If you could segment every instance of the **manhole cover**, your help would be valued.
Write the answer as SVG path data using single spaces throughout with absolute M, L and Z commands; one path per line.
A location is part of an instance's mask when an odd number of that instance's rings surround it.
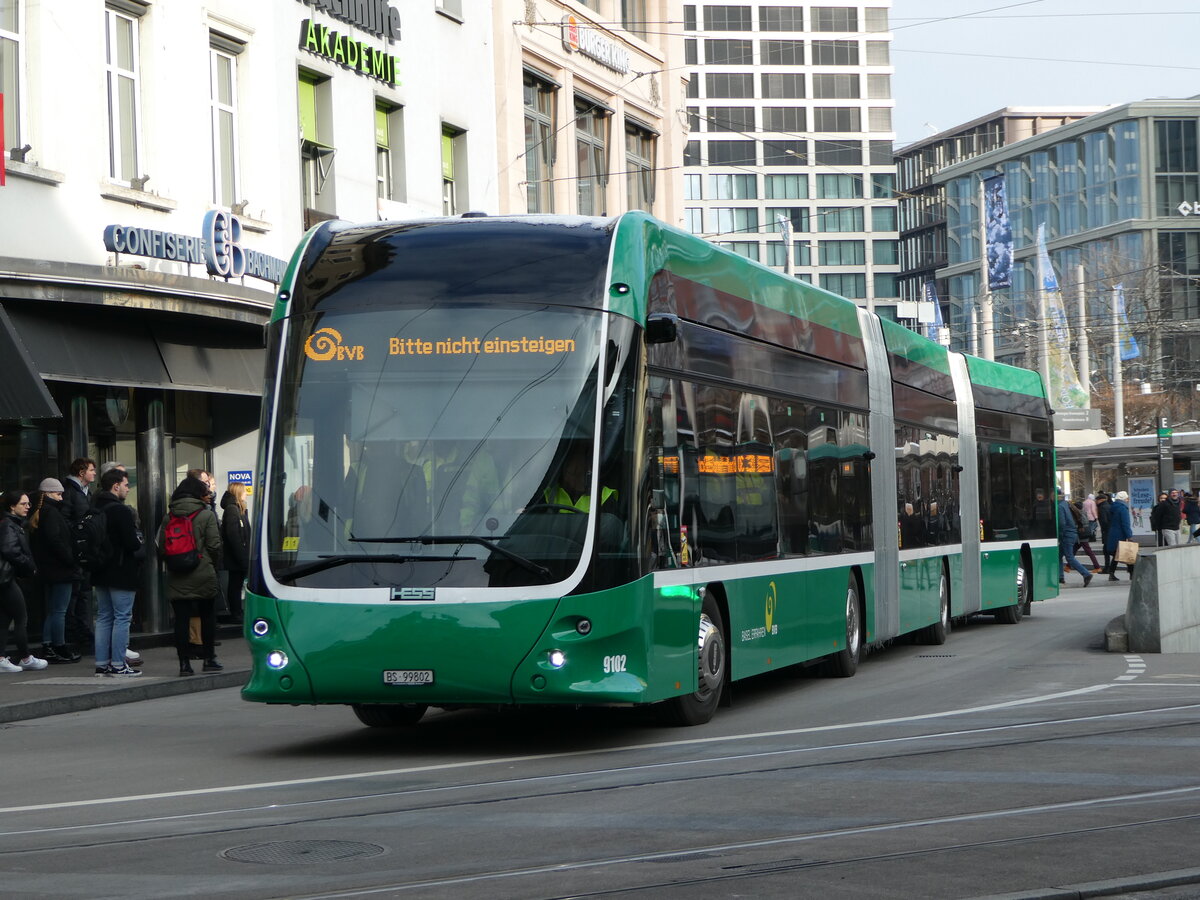
M 326 863 L 377 856 L 385 852 L 383 846 L 367 843 L 330 840 L 314 840 L 310 841 L 282 841 L 257 843 L 231 848 L 222 852 L 221 856 L 234 861 L 277 865 Z

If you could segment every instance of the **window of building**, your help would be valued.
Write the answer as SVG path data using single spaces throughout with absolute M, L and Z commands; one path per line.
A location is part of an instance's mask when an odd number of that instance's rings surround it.
M 647 19 L 646 12 L 646 0 L 621 0 L 621 21 L 624 28 L 634 34 L 645 35 Z
M 700 208 L 685 208 L 683 225 L 685 230 L 693 234 L 703 234 L 702 214 L 703 210 Z
M 881 108 L 875 107 L 871 107 L 868 111 L 868 121 L 869 131 L 874 132 L 888 132 L 892 131 L 892 112 L 891 108 L 885 107 Z
M 754 97 L 754 84 L 753 73 L 705 73 L 706 96 L 710 98 L 732 98 L 741 99 Z
M 897 277 L 896 273 L 876 273 L 873 278 L 874 294 L 875 298 L 897 298 L 899 295 Z
M 298 105 L 300 118 L 302 184 L 305 229 L 324 219 L 334 217 L 336 207 L 333 183 L 330 179 L 336 153 L 332 128 L 330 80 L 302 70 L 298 76 Z
M 890 75 L 884 74 L 867 74 L 867 98 L 874 99 L 884 100 L 891 99 Z M 857 85 L 855 88 L 857 92 Z
M 865 41 L 865 59 L 867 65 L 890 65 L 890 50 L 889 43 L 884 41 Z
M 796 133 L 806 131 L 806 110 L 801 107 L 764 107 L 762 111 L 763 119 L 763 130 L 768 131 Z
M 858 74 L 836 74 L 824 73 L 812 75 L 812 83 L 813 97 L 817 99 L 856 99 L 860 97 L 860 80 Z
M 859 65 L 859 46 L 857 41 L 851 40 L 820 40 L 812 42 L 812 65 Z
M 703 199 L 701 191 L 702 176 L 698 174 L 686 174 L 683 176 L 684 182 L 684 200 L 698 200 Z
M 684 26 L 683 27 L 685 31 L 695 31 L 697 28 L 697 23 L 696 6 L 693 4 L 688 4 L 683 7 Z
M 698 73 L 693 72 L 688 74 L 688 80 L 686 88 L 686 98 L 699 98 L 699 82 Z
M 23 4 L 9 0 L 0 3 L 0 94 L 4 95 L 3 126 L 5 146 L 0 148 L 2 154 L 9 148 L 22 147 L 24 143 L 23 104 L 24 93 L 22 51 L 22 37 L 23 27 L 22 18 Z
M 865 242 L 860 240 L 834 240 L 832 241 L 820 241 L 818 247 L 819 265 L 826 266 L 857 265 L 865 265 Z
M 814 142 L 815 156 L 816 165 L 841 166 L 862 165 L 862 146 L 860 141 L 846 141 L 820 140 Z
M 441 150 L 443 193 L 443 214 L 448 216 L 459 215 L 467 209 L 469 204 L 465 164 L 466 156 L 466 131 L 443 123 L 441 141 Z
M 1164 173 L 1187 173 L 1196 172 L 1200 167 L 1197 136 L 1197 119 L 1159 119 L 1154 122 L 1155 133 L 1156 171 Z
M 708 130 L 714 132 L 755 132 L 755 111 L 753 107 L 709 107 L 707 118 Z
M 760 54 L 763 65 L 804 65 L 804 42 L 797 40 L 761 40 L 760 45 Z
M 864 232 L 864 218 L 862 208 L 854 207 L 819 207 L 817 212 L 818 232 L 827 233 L 841 233 Z
M 707 176 L 708 182 L 708 199 L 724 200 L 729 199 L 757 199 L 756 175 L 752 174 L 719 174 Z
M 626 122 L 626 149 L 627 193 L 628 209 L 640 209 L 652 213 L 656 190 L 655 156 L 656 148 L 656 134 L 646 127 L 633 122 Z
M 759 212 L 757 208 L 751 207 L 714 207 L 709 210 L 711 227 L 709 231 L 716 234 L 745 233 L 758 232 Z
M 702 130 L 700 112 L 700 108 L 695 106 L 689 106 L 686 108 L 688 120 L 688 129 L 690 133 L 695 133 Z
M 403 151 L 403 108 L 377 98 L 375 110 L 375 129 L 377 198 L 401 202 L 405 200 L 405 169 Z
M 811 20 L 811 30 L 815 32 L 858 32 L 857 9 L 842 7 L 812 7 L 810 12 Z
M 893 232 L 897 231 L 897 211 L 895 207 L 889 206 L 875 206 L 871 208 L 872 230 L 878 232 Z
M 526 70 L 523 79 L 525 160 L 527 213 L 548 213 L 554 211 L 554 169 L 556 161 L 556 107 L 557 85 Z
M 705 31 L 748 31 L 752 30 L 751 9 L 747 6 L 721 5 L 710 5 L 704 7 L 704 17 Z
M 210 50 L 210 104 L 213 166 L 213 204 L 230 209 L 239 200 L 239 191 L 237 85 L 237 55 L 242 46 L 214 34 Z
M 889 173 L 872 173 L 870 177 L 872 186 L 872 197 L 876 199 L 889 199 L 895 197 L 895 183 L 896 175 Z
M 897 265 L 899 262 L 899 242 L 894 240 L 876 240 L 872 242 L 872 249 L 873 263 L 877 265 Z
M 865 31 L 868 33 L 882 33 L 889 31 L 889 13 L 888 9 L 880 7 L 869 7 L 864 10 L 865 16 Z
M 779 222 L 781 218 L 789 223 L 793 233 L 807 232 L 809 228 L 809 212 L 807 208 L 801 207 L 766 207 L 767 231 L 775 233 L 780 232 Z
M 702 165 L 701 150 L 701 142 L 698 140 L 690 140 L 685 143 L 683 161 L 684 166 L 698 166 Z
M 463 0 L 436 0 L 435 7 L 438 11 L 442 12 L 461 22 L 463 19 Z
M 694 38 L 689 38 L 684 40 L 684 48 L 685 52 L 684 59 L 685 65 L 698 65 L 698 41 Z
M 734 65 L 753 65 L 753 54 L 752 41 L 747 39 L 705 39 L 705 58 L 706 64 L 713 65 L 725 64 Z
M 813 130 L 817 132 L 856 132 L 861 131 L 861 110 L 856 107 L 814 107 L 813 112 Z
M 766 199 L 805 199 L 809 197 L 807 176 L 799 174 L 766 174 L 764 178 L 764 194 Z
M 861 273 L 822 273 L 819 279 L 819 283 L 822 288 L 849 299 L 866 299 L 866 275 Z
M 105 9 L 106 37 L 106 70 L 109 117 L 109 174 L 113 179 L 129 184 L 145 175 L 142 171 L 141 152 L 140 73 L 139 46 L 139 19 L 133 15 L 111 7 Z
M 803 32 L 803 23 L 802 6 L 788 6 L 772 7 L 764 6 L 759 8 L 759 31 Z
M 817 174 L 817 197 L 821 199 L 857 199 L 863 197 L 863 186 L 862 177 L 858 175 L 838 173 L 840 174 Z
M 763 165 L 768 167 L 775 166 L 792 166 L 805 165 L 807 161 L 807 152 L 806 141 L 800 140 L 772 140 L 763 142 Z
M 738 242 L 721 242 L 721 246 L 741 256 L 757 262 L 760 258 L 759 242 Z
M 751 140 L 743 141 L 711 140 L 708 144 L 708 165 L 743 165 L 752 166 L 756 164 L 756 156 L 755 141 Z
M 609 109 L 603 105 L 583 97 L 575 97 L 577 167 L 577 208 L 580 215 L 607 215 L 607 205 L 605 201 L 605 190 L 609 180 L 609 169 L 607 153 L 609 128 Z
M 762 95 L 763 99 L 795 99 L 804 98 L 805 94 L 803 73 L 761 73 Z
M 872 140 L 868 142 L 868 162 L 870 165 L 887 166 L 894 166 L 895 162 L 893 152 L 893 146 L 891 140 Z

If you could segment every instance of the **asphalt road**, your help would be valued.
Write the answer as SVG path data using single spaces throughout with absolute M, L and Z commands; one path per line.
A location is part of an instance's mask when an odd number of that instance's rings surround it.
M 940 648 L 900 644 L 869 654 L 852 680 L 783 673 L 741 684 L 710 726 L 665 728 L 643 711 L 433 711 L 413 730 L 365 729 L 345 708 L 269 707 L 244 703 L 231 688 L 4 725 L 0 767 L 0 891 L 6 897 L 515 897 L 953 897 L 1196 896 L 1200 885 L 1200 655 L 1105 654 L 1103 625 L 1124 608 L 1127 581 L 1113 588 L 1096 581 L 1090 589 L 1072 587 L 1014 627 L 983 617 L 957 627 Z

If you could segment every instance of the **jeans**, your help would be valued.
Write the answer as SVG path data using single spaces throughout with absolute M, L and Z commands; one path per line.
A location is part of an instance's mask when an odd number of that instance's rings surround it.
M 44 645 L 52 646 L 65 644 L 65 622 L 67 609 L 72 596 L 73 582 L 49 582 L 44 585 L 46 608 L 42 637 Z
M 1074 554 L 1074 548 L 1077 542 L 1076 536 L 1069 536 L 1064 539 L 1060 537 L 1059 548 L 1061 557 L 1065 558 L 1072 568 L 1086 578 L 1092 574 L 1078 562 Z M 1063 579 L 1060 573 L 1060 581 Z
M 97 600 L 97 614 L 95 630 L 95 658 L 97 668 L 110 664 L 119 667 L 126 664 L 125 652 L 127 648 L 135 594 L 135 590 L 96 585 L 95 589 Z
M 1172 529 L 1164 529 L 1162 532 L 1163 546 L 1177 546 L 1179 542 L 1179 531 Z
M 7 647 L 10 621 L 12 625 L 12 632 L 17 651 L 15 659 L 19 661 L 30 655 L 26 630 L 27 620 L 26 604 L 22 593 L 15 581 L 0 585 L 0 657 Z

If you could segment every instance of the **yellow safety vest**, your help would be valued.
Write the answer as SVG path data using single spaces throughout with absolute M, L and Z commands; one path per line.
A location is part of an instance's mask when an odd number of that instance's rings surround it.
M 545 502 L 549 504 L 572 507 L 586 513 L 590 511 L 590 494 L 583 494 L 576 500 L 572 500 L 568 492 L 562 486 L 555 488 L 547 488 L 544 492 Z M 602 506 L 618 494 L 614 488 L 602 487 Z

